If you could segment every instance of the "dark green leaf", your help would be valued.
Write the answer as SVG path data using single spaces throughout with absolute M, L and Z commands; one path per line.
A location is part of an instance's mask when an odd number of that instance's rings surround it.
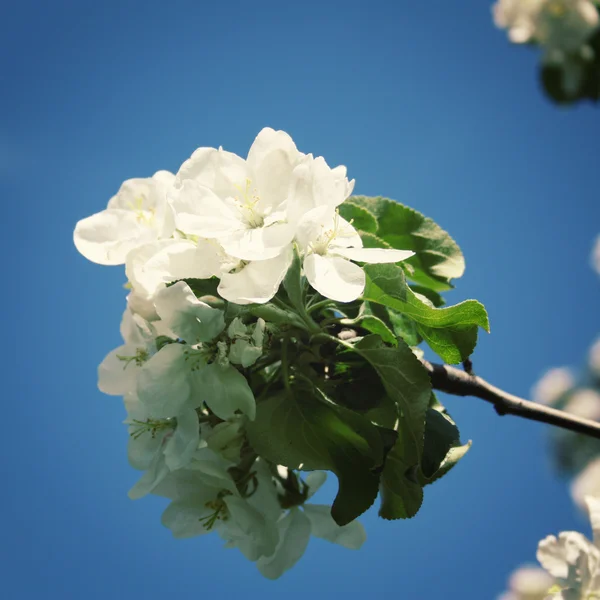
M 377 236 L 395 248 L 415 251 L 415 255 L 405 262 L 412 267 L 409 277 L 412 281 L 436 291 L 443 291 L 451 288 L 451 279 L 461 277 L 465 269 L 464 258 L 459 247 L 449 234 L 424 215 L 395 201 L 380 197 L 353 196 L 349 201 L 366 209 L 376 217 L 378 223 Z
M 397 420 L 395 427 L 399 434 L 398 440 L 388 456 L 382 475 L 381 488 L 382 500 L 380 515 L 386 519 L 408 518 L 414 516 L 422 503 L 422 490 L 418 478 L 423 446 L 425 426 L 425 417 L 431 394 L 431 384 L 428 374 L 407 345 L 399 338 L 397 347 L 393 348 L 386 346 L 378 336 L 372 335 L 364 338 L 354 346 L 354 350 L 370 362 L 379 374 L 389 397 L 396 404 Z
M 381 304 L 409 317 L 424 327 L 419 327 L 420 334 L 432 344 L 432 348 L 447 362 L 456 363 L 466 359 L 471 354 L 477 340 L 476 336 L 477 326 L 489 332 L 489 323 L 487 313 L 482 304 L 474 300 L 468 300 L 451 307 L 435 308 L 426 303 L 411 290 L 406 283 L 403 271 L 399 267 L 389 264 L 378 264 L 364 266 L 367 281 L 363 297 L 367 301 Z M 442 333 L 430 329 L 448 331 Z
M 424 295 L 434 306 L 438 308 L 443 306 L 446 304 L 446 300 L 438 293 L 426 287 L 413 284 L 409 286 L 416 294 Z
M 421 466 L 423 474 L 426 478 L 432 477 L 438 470 L 445 459 L 450 449 L 460 444 L 460 435 L 458 429 L 451 419 L 442 412 L 433 408 L 429 408 L 427 412 L 424 448 Z
M 383 320 L 374 314 L 370 314 L 370 308 L 364 304 L 357 317 L 353 319 L 344 319 L 340 321 L 342 325 L 351 327 L 354 326 L 361 327 L 372 333 L 379 335 L 384 341 L 395 346 L 397 345 L 396 337 L 393 332 Z M 379 308 L 385 308 L 375 304 Z
M 353 227 L 359 231 L 371 233 L 376 233 L 378 227 L 377 220 L 367 209 L 349 201 L 347 201 L 339 206 L 339 214 L 345 219 L 352 222 Z
M 256 419 L 248 424 L 247 431 L 250 443 L 259 455 L 276 464 L 281 464 L 293 469 L 312 470 L 323 469 L 333 471 L 338 478 L 339 490 L 332 507 L 332 516 L 339 525 L 345 525 L 367 510 L 373 503 L 378 493 L 379 481 L 379 471 L 384 462 L 387 438 L 383 438 L 378 427 L 352 411 L 322 402 L 307 393 L 296 395 L 282 394 L 258 403 Z

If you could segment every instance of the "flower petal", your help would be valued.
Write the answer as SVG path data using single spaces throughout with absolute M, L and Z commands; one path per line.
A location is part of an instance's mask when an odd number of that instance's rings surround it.
M 360 267 L 343 258 L 332 256 L 322 256 L 315 254 L 309 254 L 304 261 L 304 271 L 311 286 L 324 296 L 340 302 L 350 302 L 356 299 L 363 293 L 365 284 L 365 274 Z
M 294 237 L 295 227 L 287 223 L 278 223 L 265 227 L 261 227 L 246 229 L 239 229 L 219 239 L 226 253 L 239 259 L 248 260 L 265 260 L 274 258 L 283 252 L 286 246 L 290 244 Z
M 197 497 L 173 501 L 162 514 L 161 521 L 164 526 L 170 529 L 175 538 L 180 539 L 194 537 L 211 532 L 205 525 L 205 518 L 214 513 L 214 509 L 206 506 L 207 503 L 215 499 L 218 490 L 208 488 L 201 491 Z
M 311 533 L 315 536 L 350 549 L 359 549 L 366 540 L 366 533 L 364 528 L 361 523 L 357 521 L 353 521 L 344 526 L 340 526 L 336 523 L 331 515 L 331 507 L 326 505 L 304 504 L 304 510 L 311 523 Z
M 141 498 L 151 492 L 166 476 L 170 472 L 164 460 L 163 454 L 159 452 L 154 457 L 153 461 L 148 469 L 131 489 L 128 493 L 129 498 L 133 500 Z
M 175 222 L 178 229 L 189 235 L 195 235 L 207 238 L 217 238 L 228 234 L 241 227 L 239 220 L 230 208 L 213 190 L 203 186 L 192 180 L 184 180 L 180 188 L 173 189 L 169 197 L 171 205 L 175 213 Z
M 175 430 L 165 445 L 164 454 L 166 463 L 170 470 L 182 469 L 189 463 L 198 447 L 200 441 L 199 430 L 199 422 L 198 415 L 195 410 L 187 410 L 181 412 L 177 417 L 177 424 Z
M 257 562 L 257 566 L 262 575 L 270 579 L 277 579 L 286 571 L 293 567 L 303 555 L 310 539 L 311 527 L 310 521 L 304 513 L 297 508 L 292 508 L 285 517 L 278 522 L 279 532 L 279 542 L 275 551 L 271 556 L 259 558 Z
M 135 359 L 138 349 L 137 347 L 130 345 L 122 345 L 110 352 L 98 367 L 98 387 L 104 394 L 119 396 L 123 396 L 136 390 L 136 383 L 140 368 Z
M 269 209 L 275 210 L 286 201 L 290 186 L 292 172 L 303 156 L 297 149 L 291 137 L 283 131 L 276 131 L 270 128 L 264 128 L 257 136 L 248 153 L 247 163 L 254 176 L 252 183 L 256 186 L 260 199 L 257 204 L 258 209 L 263 212 Z
M 537 558 L 541 565 L 554 577 L 566 580 L 569 575 L 569 566 L 576 563 L 581 554 L 589 554 L 592 546 L 588 540 L 581 534 L 577 532 L 561 532 L 558 538 L 552 535 L 548 536 L 539 542 L 537 554 Z
M 211 410 L 220 418 L 225 420 L 234 416 L 238 409 L 252 420 L 255 418 L 256 406 L 254 396 L 245 377 L 232 366 L 223 367 L 215 362 L 205 367 L 201 372 L 197 390 L 202 393 L 203 399 Z
M 346 168 L 342 166 L 331 169 L 322 157 L 314 158 L 308 154 L 295 168 L 293 172 L 287 209 L 291 222 L 297 222 L 305 213 L 318 206 L 327 206 L 334 208 L 340 205 L 351 193 L 354 185 L 354 181 L 349 182 L 346 176 Z
M 191 240 L 161 240 L 156 242 L 139 246 L 127 256 L 126 273 L 136 292 L 151 297 L 168 283 L 179 279 L 192 278 L 202 279 L 212 277 L 220 267 L 218 252 L 218 246 L 204 244 L 196 246 Z M 205 261 L 200 257 L 206 257 Z
M 327 472 L 323 471 L 311 471 L 305 478 L 305 482 L 308 486 L 308 490 L 307 499 L 311 498 L 322 486 L 325 482 L 327 478 Z
M 378 248 L 351 248 L 333 247 L 333 243 L 329 250 L 330 254 L 334 254 L 350 260 L 369 263 L 369 264 L 390 263 L 394 263 L 402 261 L 412 257 L 415 253 L 412 251 Z
M 191 345 L 211 341 L 224 330 L 225 324 L 223 311 L 211 307 L 207 304 L 197 299 L 188 284 L 183 281 L 178 282 L 158 292 L 155 297 L 155 307 L 160 317 L 175 334 Z
M 151 416 L 155 418 L 160 418 L 177 416 L 186 408 L 196 408 L 191 406 L 191 366 L 186 359 L 189 348 L 177 343 L 166 345 L 149 360 L 140 370 L 137 383 L 137 394 Z M 197 405 L 202 402 L 200 398 Z
M 175 187 L 181 187 L 186 180 L 193 180 L 198 184 L 209 188 L 220 198 L 235 197 L 239 192 L 240 187 L 245 185 L 246 179 L 250 177 L 246 161 L 240 157 L 223 149 L 205 148 L 198 148 L 188 160 L 183 163 L 176 176 Z
M 283 279 L 292 261 L 292 249 L 290 245 L 279 255 L 271 259 L 259 261 L 253 261 L 245 265 L 238 271 L 223 274 L 218 289 L 219 294 L 225 299 L 236 304 L 266 303 L 276 294 Z
M 97 213 L 79 221 L 76 225 L 73 236 L 74 243 L 78 251 L 89 260 L 98 264 L 109 265 L 118 265 L 124 263 L 129 252 L 138 246 L 156 239 L 158 235 L 157 231 L 144 222 L 139 220 L 135 213 L 129 210 L 111 209 Z

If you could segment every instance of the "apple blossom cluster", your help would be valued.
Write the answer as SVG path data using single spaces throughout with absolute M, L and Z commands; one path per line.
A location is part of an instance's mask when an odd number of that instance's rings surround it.
M 250 149 L 246 160 L 221 148 L 198 148 L 175 175 L 161 170 L 151 178 L 127 180 L 108 204 L 107 209 L 78 222 L 74 234 L 75 247 L 89 260 L 104 265 L 125 264 L 127 276 L 135 292 L 148 302 L 167 282 L 187 278 L 219 278 L 218 295 L 235 304 L 265 303 L 274 297 L 292 261 L 295 247 L 302 257 L 304 272 L 311 286 L 325 297 L 342 302 L 354 301 L 363 293 L 365 282 L 364 271 L 354 261 L 369 263 L 396 263 L 412 256 L 413 252 L 393 249 L 365 248 L 357 230 L 335 210 L 351 195 L 354 182 L 347 179 L 345 166 L 330 168 L 323 158 L 301 153 L 287 133 L 265 128 L 259 134 Z
M 510 41 L 517 44 L 536 44 L 542 48 L 542 79 L 547 89 L 556 100 L 567 101 L 588 95 L 588 81 L 590 77 L 597 80 L 596 67 L 598 59 L 598 49 L 595 36 L 599 31 L 600 17 L 596 0 L 498 0 L 493 7 L 493 15 L 496 26 L 506 30 Z M 559 91 L 553 91 L 551 87 L 557 87 Z
M 302 307 L 277 308 L 277 293 L 293 262 L 301 264 L 303 276 L 312 288 L 311 298 L 321 303 L 332 301 L 348 303 L 362 296 L 366 274 L 356 262 L 397 263 L 415 254 L 411 251 L 383 248 L 365 248 L 356 228 L 339 214 L 338 208 L 350 195 L 354 182 L 347 179 L 345 167 L 330 168 L 323 158 L 301 153 L 287 133 L 266 128 L 260 132 L 245 159 L 219 148 L 198 148 L 175 175 L 163 170 L 148 178 L 126 180 L 105 210 L 78 222 L 73 236 L 76 247 L 88 260 L 105 265 L 124 265 L 130 291 L 120 327 L 123 344 L 109 353 L 98 368 L 99 390 L 124 398 L 129 432 L 128 456 L 131 466 L 144 473 L 128 494 L 133 500 L 151 493 L 171 499 L 161 521 L 179 539 L 216 531 L 230 547 L 237 547 L 267 578 L 277 578 L 301 557 L 311 534 L 356 550 L 365 540 L 364 528 L 355 519 L 339 526 L 331 515 L 331 507 L 308 502 L 325 480 L 326 473 L 313 469 L 303 480 L 297 471 L 265 460 L 251 447 L 245 427 L 256 418 L 257 404 L 255 379 L 260 376 L 263 396 L 268 392 L 277 358 L 269 349 L 281 342 L 281 330 L 298 323 L 305 328 L 317 327 Z M 270 303 L 263 317 L 243 309 Z M 285 377 L 285 363 L 276 373 Z M 274 310 L 280 320 L 268 320 Z
M 600 597 L 600 497 L 586 496 L 585 503 L 592 526 L 593 542 L 580 533 L 571 531 L 560 533 L 558 537 L 550 535 L 539 542 L 537 554 L 537 558 L 544 570 L 534 567 L 521 567 L 512 574 L 509 581 L 509 591 L 501 595 L 497 600 L 589 600 Z

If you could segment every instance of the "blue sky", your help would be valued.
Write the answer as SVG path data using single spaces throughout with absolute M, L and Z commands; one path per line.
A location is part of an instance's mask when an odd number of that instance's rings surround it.
M 550 533 L 572 528 L 587 531 L 586 521 L 572 507 L 565 482 L 555 477 L 547 455 L 547 426 L 499 416 L 487 405 L 469 397 L 444 400 L 473 449 L 453 473 L 427 490 L 425 504 L 415 520 L 387 523 L 370 511 L 363 519 L 370 537 L 361 551 L 351 552 L 315 540 L 298 566 L 277 582 L 265 581 L 237 551 L 222 549 L 217 537 L 176 542 L 160 524 L 161 499 L 128 500 L 126 493 L 138 475 L 126 465 L 124 411 L 118 400 L 96 390 L 96 366 L 119 341 L 118 323 L 124 306 L 123 270 L 89 264 L 71 245 L 75 221 L 101 209 L 125 178 L 149 176 L 158 169 L 176 170 L 197 146 L 222 146 L 243 156 L 261 127 L 269 126 L 289 131 L 301 150 L 324 156 L 331 165 L 346 164 L 358 193 L 396 198 L 432 217 L 455 237 L 467 257 L 467 272 L 447 299 L 479 298 L 489 309 L 493 333 L 483 336 L 474 357 L 477 372 L 514 393 L 527 396 L 533 383 L 549 366 L 580 363 L 600 328 L 600 281 L 589 266 L 589 252 L 600 225 L 597 184 L 600 126 L 597 109 L 588 104 L 568 109 L 554 107 L 542 95 L 536 82 L 536 53 L 511 46 L 491 22 L 489 2 L 306 1 L 295 3 L 271 2 L 33 2 L 5 5 L 0 32 L 0 184 L 4 209 L 1 241 L 5 258 L 5 397 L 2 512 L 4 557 L 0 564 L 3 586 L 9 598 L 113 599 L 219 595 L 270 598 L 360 598 L 381 592 L 409 599 L 493 600 L 513 567 L 534 557 L 537 540 Z

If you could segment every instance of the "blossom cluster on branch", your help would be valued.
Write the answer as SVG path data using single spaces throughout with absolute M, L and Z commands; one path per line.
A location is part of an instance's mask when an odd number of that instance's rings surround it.
M 150 178 L 126 180 L 105 210 L 77 222 L 73 242 L 84 257 L 103 265 L 124 265 L 129 293 L 121 324 L 122 344 L 107 355 L 98 368 L 98 386 L 105 394 L 123 396 L 128 415 L 130 465 L 144 473 L 128 494 L 135 500 L 151 493 L 171 499 L 161 521 L 180 539 L 214 531 L 256 564 L 263 575 L 276 579 L 302 556 L 311 534 L 352 549 L 362 546 L 365 530 L 355 519 L 371 506 L 381 491 L 381 516 L 387 519 L 410 518 L 420 509 L 424 487 L 444 476 L 471 446 L 460 442 L 459 429 L 432 392 L 430 378 L 417 356 L 424 341 L 448 363 L 466 361 L 476 345 L 478 328 L 489 329 L 486 309 L 474 299 L 447 308 L 441 295 L 464 270 L 464 259 L 454 240 L 435 223 L 414 210 L 387 199 L 350 196 L 355 182 L 348 180 L 345 167 L 330 168 L 323 158 L 300 152 L 288 134 L 267 128 L 260 132 L 245 159 L 219 148 L 198 148 L 175 174 L 160 170 Z M 324 481 L 327 470 L 336 474 L 340 486 L 332 507 L 308 502 Z
M 493 15 L 496 26 L 507 30 L 510 41 L 517 44 L 527 44 L 540 46 L 542 50 L 542 61 L 540 71 L 541 80 L 548 95 L 557 102 L 570 102 L 584 98 L 596 100 L 600 97 L 600 28 L 599 5 L 596 0 L 498 0 L 493 7 Z
M 588 513 L 592 524 L 594 542 L 590 543 L 582 534 L 575 532 L 563 532 L 557 537 L 549 536 L 539 543 L 537 557 L 543 568 L 532 566 L 522 566 L 512 574 L 509 581 L 509 590 L 497 600 L 586 600 L 600 597 L 600 441 L 574 432 L 552 430 L 550 438 L 550 450 L 558 471 L 573 477 L 570 488 L 572 498 L 576 506 L 584 513 Z M 565 367 L 552 368 L 541 377 L 532 390 L 532 396 L 535 401 L 580 417 L 600 422 L 600 337 L 589 348 L 585 368 L 578 374 Z M 598 259 L 600 244 L 599 237 L 594 246 L 591 258 L 591 266 L 600 274 L 600 263 Z

